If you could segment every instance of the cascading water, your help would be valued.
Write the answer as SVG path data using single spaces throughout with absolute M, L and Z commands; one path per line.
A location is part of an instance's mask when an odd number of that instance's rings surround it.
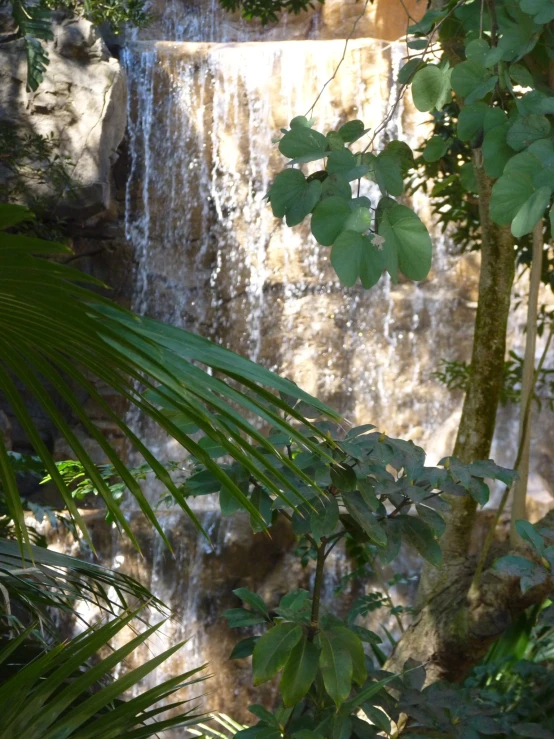
M 406 282 L 393 286 L 387 276 L 372 291 L 341 286 L 329 264 L 329 249 L 318 246 L 304 226 L 290 229 L 274 219 L 264 197 L 272 179 L 285 163 L 272 140 L 294 115 L 305 114 L 335 70 L 344 50 L 344 40 L 327 40 L 330 25 L 321 14 L 312 16 L 306 41 L 270 40 L 254 42 L 244 23 L 222 26 L 219 6 L 188 14 L 172 0 L 150 32 L 175 41 L 130 40 L 121 57 L 129 78 L 129 135 L 130 165 L 127 191 L 126 234 L 133 247 L 136 263 L 133 309 L 200 333 L 278 371 L 337 408 L 353 423 L 373 423 L 391 435 L 398 434 L 426 447 L 433 462 L 451 450 L 461 401 L 431 377 L 441 357 L 469 359 L 475 307 L 477 263 L 473 256 L 452 259 L 443 235 L 434 232 L 435 249 L 432 278 L 418 285 Z M 250 665 L 226 661 L 234 639 L 219 618 L 223 609 L 238 605 L 230 591 L 243 584 L 274 603 L 285 590 L 309 585 L 310 572 L 303 572 L 291 551 L 293 541 L 287 527 L 278 528 L 271 541 L 251 534 L 245 518 L 221 519 L 216 512 L 205 509 L 199 513 L 214 542 L 213 551 L 181 513 L 160 510 L 160 519 L 175 549 L 173 558 L 132 509 L 128 511 L 146 556 L 142 560 L 118 537 L 99 526 L 95 542 L 105 564 L 122 567 L 143 582 L 172 609 L 176 618 L 163 627 L 162 646 L 190 636 L 186 649 L 149 678 L 150 683 L 208 660 L 215 677 L 195 693 L 210 692 L 206 705 L 244 720 L 248 703 L 270 700 L 271 688 L 250 693 Z M 318 130 L 328 130 L 357 117 L 373 130 L 383 120 L 396 96 L 396 72 L 404 50 L 397 44 L 369 38 L 351 40 L 340 71 L 324 91 L 313 112 Z M 416 140 L 426 134 L 408 103 L 398 107 L 381 136 L 383 141 L 398 135 Z M 169 459 L 175 459 L 179 449 L 147 427 L 140 432 Z M 339 552 L 324 591 L 327 602 L 347 563 Z M 286 38 L 287 25 L 276 31 L 260 29 L 260 38 Z M 429 205 L 419 196 L 415 206 L 424 219 Z M 375 28 L 381 3 L 370 7 Z

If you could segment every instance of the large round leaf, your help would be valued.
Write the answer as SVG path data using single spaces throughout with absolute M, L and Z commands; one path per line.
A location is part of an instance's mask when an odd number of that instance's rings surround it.
M 322 193 L 321 195 L 322 199 L 336 195 L 346 199 L 352 199 L 352 191 L 350 183 L 343 177 L 340 174 L 334 173 L 325 178 L 322 183 Z
M 535 141 L 545 138 L 549 135 L 551 129 L 551 125 L 548 119 L 543 115 L 531 114 L 531 115 L 520 117 L 511 126 L 507 134 L 507 143 L 516 151 L 520 151 L 527 147 Z
M 285 156 L 292 159 L 296 159 L 304 157 L 315 157 L 319 155 L 319 158 L 323 157 L 328 147 L 328 142 L 325 136 L 318 132 L 304 126 L 298 126 L 287 132 L 281 140 L 279 144 L 279 150 Z
M 531 232 L 539 221 L 543 217 L 545 210 L 549 203 L 552 191 L 549 187 L 543 186 L 534 192 L 526 202 L 520 209 L 513 220 L 511 229 L 514 236 L 519 238 Z
M 420 281 L 426 277 L 431 267 L 432 255 L 432 244 L 428 231 L 417 215 L 408 207 L 401 205 L 396 205 L 385 210 L 382 216 L 379 227 L 379 234 L 385 238 L 384 250 L 386 257 L 387 269 L 394 282 L 398 280 L 398 269 L 409 279 Z
M 412 86 L 412 92 L 414 104 L 417 109 L 422 112 L 427 112 L 433 109 L 437 104 L 443 92 L 444 79 L 443 74 L 440 68 L 434 65 L 428 65 L 418 70 L 413 79 Z
M 351 212 L 345 223 L 345 230 L 353 231 L 358 233 L 362 233 L 366 232 L 371 224 L 371 213 L 367 208 L 359 207 L 351 211 Z
M 297 226 L 314 208 L 320 198 L 322 186 L 320 180 L 313 180 L 307 183 L 294 202 L 287 207 L 286 218 L 286 222 L 289 227 Z
M 495 184 L 492 190 L 490 208 L 491 217 L 494 222 L 500 225 L 504 225 L 510 223 L 515 217 L 522 206 L 526 203 L 533 193 L 534 189 L 532 178 L 528 174 L 517 172 L 511 172 L 509 175 L 501 177 Z
M 451 79 L 452 87 L 457 94 L 465 98 L 481 86 L 489 75 L 483 64 L 475 60 L 468 60 L 455 66 L 453 70 Z
M 506 136 L 508 128 L 508 124 L 495 127 L 486 133 L 483 142 L 482 149 L 484 161 L 484 168 L 486 173 L 489 177 L 496 178 L 501 176 L 507 163 L 513 155 L 513 151 L 508 145 L 506 141 Z
M 324 246 L 331 246 L 344 229 L 345 223 L 352 212 L 347 200 L 338 196 L 331 196 L 324 199 L 318 204 L 314 210 L 311 221 L 311 230 L 318 243 Z
M 343 231 L 334 243 L 331 253 L 331 262 L 341 282 L 348 287 L 353 286 L 359 277 L 364 288 L 369 289 L 378 282 L 385 267 L 385 258 L 384 251 L 377 248 L 368 237 L 353 231 Z
M 485 114 L 489 108 L 484 102 L 478 102 L 463 107 L 459 115 L 457 131 L 459 138 L 465 141 L 473 139 L 476 135 L 484 126 Z
M 269 191 L 268 197 L 272 207 L 273 215 L 278 218 L 283 218 L 288 207 L 299 197 L 306 185 L 306 179 L 303 173 L 297 169 L 287 169 L 277 175 Z

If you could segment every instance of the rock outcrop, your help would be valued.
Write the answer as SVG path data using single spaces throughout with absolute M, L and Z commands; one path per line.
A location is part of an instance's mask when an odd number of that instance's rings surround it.
M 20 133 L 34 133 L 54 138 L 56 151 L 66 164 L 66 169 L 75 187 L 60 195 L 56 210 L 62 215 L 83 218 L 107 209 L 111 199 L 111 171 L 126 127 L 126 86 L 125 75 L 118 61 L 112 57 L 104 42 L 91 23 L 81 18 L 60 19 L 53 26 L 54 40 L 46 44 L 49 56 L 49 63 L 43 81 L 34 93 L 26 88 L 27 66 L 24 41 L 5 34 L 0 45 L 0 126 L 15 126 Z M 52 184 L 38 181 L 33 195 L 46 196 L 51 195 Z M 9 173 L 2 172 L 0 176 L 7 177 Z

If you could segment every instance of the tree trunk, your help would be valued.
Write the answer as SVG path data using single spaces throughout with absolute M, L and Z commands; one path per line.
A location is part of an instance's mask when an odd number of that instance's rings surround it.
M 429 674 L 431 678 L 463 679 L 469 670 L 484 654 L 490 643 L 502 633 L 514 612 L 525 607 L 521 598 L 515 597 L 513 584 L 508 583 L 493 572 L 486 572 L 482 578 L 482 585 L 468 597 L 474 566 L 467 559 L 477 506 L 473 499 L 448 496 L 451 509 L 447 519 L 447 528 L 441 540 L 444 562 L 442 569 L 424 567 L 418 595 L 418 614 L 396 648 L 386 669 L 400 669 L 409 656 L 432 665 Z M 491 221 L 489 211 L 492 182 L 483 171 L 481 150 L 475 150 L 473 161 L 478 187 L 482 242 L 478 305 L 476 315 L 469 385 L 464 402 L 458 434 L 453 454 L 465 463 L 489 458 L 496 417 L 503 381 L 507 325 L 515 266 L 514 243 L 509 226 L 498 226 Z
M 502 386 L 506 348 L 506 336 L 515 263 L 513 236 L 509 226 L 498 226 L 491 221 L 489 211 L 492 182 L 483 171 L 481 150 L 475 150 L 473 162 L 478 185 L 482 245 L 480 279 L 471 364 L 471 373 L 453 454 L 465 463 L 489 458 Z M 437 590 L 457 576 L 456 571 L 465 567 L 477 506 L 475 501 L 468 497 L 461 498 L 448 496 L 451 507 L 447 520 L 447 528 L 440 541 L 445 565 L 440 569 L 426 567 L 422 575 L 418 604 L 422 604 Z

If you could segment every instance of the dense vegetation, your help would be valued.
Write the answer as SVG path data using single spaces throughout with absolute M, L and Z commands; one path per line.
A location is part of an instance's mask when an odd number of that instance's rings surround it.
M 112 523 L 138 547 L 138 542 L 119 504 L 123 493 L 134 496 L 145 517 L 170 546 L 154 508 L 143 493 L 139 481 L 152 472 L 205 536 L 189 498 L 217 493 L 223 516 L 246 510 L 254 531 L 268 531 L 281 517 L 290 521 L 303 565 L 315 564 L 311 590 L 292 590 L 273 605 L 242 586 L 233 592 L 245 605 L 225 612 L 230 627 L 243 631 L 231 658 L 251 658 L 255 686 L 281 675 L 277 704 L 249 707 L 259 723 L 239 732 L 242 739 L 334 739 L 386 737 L 553 737 L 552 669 L 554 525 L 551 515 L 534 526 L 527 521 L 525 503 L 533 398 L 551 390 L 550 372 L 544 366 L 552 335 L 552 316 L 538 310 L 538 285 L 553 282 L 547 242 L 553 225 L 554 167 L 552 65 L 554 58 L 554 7 L 549 0 L 451 0 L 431 9 L 409 28 L 406 59 L 399 76 L 399 98 L 410 89 L 416 108 L 432 114 L 433 135 L 415 156 L 405 141 L 389 141 L 378 150 L 379 130 L 368 132 L 362 121 L 348 121 L 336 131 L 319 132 L 305 115 L 293 119 L 277 145 L 288 162 L 267 193 L 274 215 L 293 227 L 306 219 L 343 284 L 371 289 L 387 271 L 391 279 L 423 280 L 431 268 L 432 243 L 425 226 L 403 196 L 414 188 L 427 188 L 445 229 L 461 223 L 455 238 L 462 247 L 481 250 L 481 278 L 471 365 L 446 367 L 444 380 L 466 390 L 456 449 L 436 467 L 426 467 L 424 451 L 409 441 L 389 438 L 369 424 L 348 430 L 337 413 L 286 380 L 195 335 L 127 312 L 100 295 L 97 281 L 59 261 L 67 247 L 32 234 L 33 212 L 17 203 L 25 199 L 26 187 L 7 189 L 0 213 L 0 390 L 33 447 L 33 458 L 11 453 L 0 434 L 2 622 L 0 650 L 0 725 L 2 737 L 140 737 L 200 720 L 173 695 L 198 672 L 178 675 L 126 703 L 121 695 L 182 645 L 111 681 L 108 673 L 159 627 L 151 627 L 97 664 L 92 657 L 147 606 L 163 612 L 165 607 L 131 578 L 48 551 L 24 515 L 49 515 L 91 542 L 77 502 L 91 493 L 100 496 Z M 344 619 L 321 605 L 321 590 L 329 555 L 337 545 L 345 546 L 355 565 L 353 576 L 361 580 L 397 558 L 403 546 L 414 548 L 425 562 L 416 615 L 387 658 L 379 637 L 361 623 L 371 608 L 399 615 L 384 579 L 382 597 L 356 603 Z M 193 474 L 180 481 L 99 394 L 100 381 L 176 439 L 197 466 Z M 512 548 L 499 558 L 492 548 L 498 513 L 476 563 L 467 554 L 478 508 L 488 502 L 490 479 L 504 483 L 503 508 L 512 494 Z M 42 42 L 51 35 L 49 7 L 13 3 L 14 18 L 26 46 L 29 88 L 39 87 L 48 61 Z M 506 361 L 506 327 L 516 263 L 530 266 L 526 356 Z M 520 402 L 520 447 L 511 472 L 488 460 L 498 405 L 503 396 Z M 77 597 L 99 604 L 108 616 L 106 624 L 61 644 L 52 610 L 73 612 Z M 78 389 L 95 399 L 146 463 L 133 469 L 85 412 Z M 56 464 L 28 409 L 29 396 L 43 408 L 73 450 L 75 460 Z M 21 475 L 38 474 L 57 486 L 65 510 L 38 510 L 21 495 Z M 142 4 L 91 5 L 83 9 L 94 22 L 145 22 Z M 36 140 L 25 140 L 13 170 L 18 176 L 34 156 L 36 177 L 47 177 L 51 149 Z M 56 402 L 60 400 L 104 451 L 108 465 L 96 466 Z M 300 11 L 300 3 L 245 3 L 223 5 L 268 22 L 282 10 Z M 362 177 L 377 184 L 377 200 L 358 195 Z M 535 366 L 536 333 L 544 335 L 546 347 L 539 365 Z M 306 176 L 301 167 L 319 161 L 322 167 Z M 151 725 L 169 706 L 177 714 Z

